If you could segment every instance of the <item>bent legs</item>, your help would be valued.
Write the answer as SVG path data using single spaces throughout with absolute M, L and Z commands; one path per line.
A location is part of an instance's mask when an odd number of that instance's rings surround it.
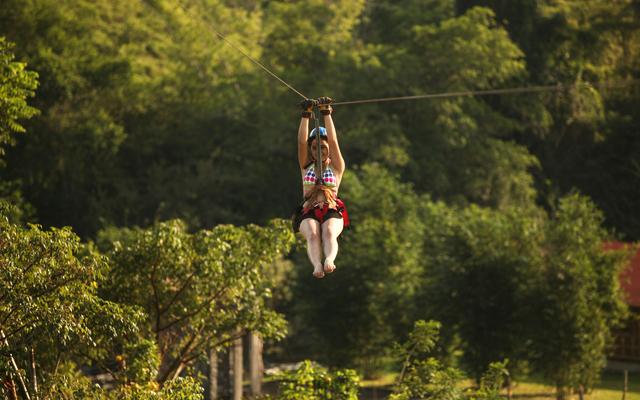
M 311 218 L 306 218 L 301 222 L 299 230 L 307 241 L 307 254 L 314 268 L 313 274 L 316 278 L 320 278 L 324 277 L 324 273 L 330 273 L 335 270 L 335 266 L 334 262 L 338 252 L 338 244 L 337 239 L 344 227 L 344 223 L 342 219 L 338 218 L 332 218 L 328 219 L 320 226 L 319 222 Z M 324 267 L 322 261 L 322 255 L 323 249 L 325 257 Z

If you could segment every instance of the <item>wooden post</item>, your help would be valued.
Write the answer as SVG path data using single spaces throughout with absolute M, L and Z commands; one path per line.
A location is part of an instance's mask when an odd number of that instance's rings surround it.
M 624 384 L 623 389 L 622 400 L 625 400 L 627 391 L 628 389 L 628 370 L 625 369 L 624 372 Z
M 262 357 L 263 345 L 262 339 L 259 334 L 251 332 L 249 333 L 250 351 L 249 363 L 251 387 L 251 395 L 257 396 L 261 394 L 261 389 L 264 370 L 263 359 Z
M 243 355 L 242 338 L 240 337 L 233 341 L 232 356 L 233 386 L 233 400 L 242 400 L 243 388 Z
M 209 400 L 217 400 L 218 396 L 218 359 L 217 350 L 214 348 L 210 348 L 208 356 L 209 366 Z

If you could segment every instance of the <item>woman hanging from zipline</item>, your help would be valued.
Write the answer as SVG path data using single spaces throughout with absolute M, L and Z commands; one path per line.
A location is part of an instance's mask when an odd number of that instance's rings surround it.
M 307 241 L 307 254 L 314 268 L 313 277 L 322 278 L 327 273 L 333 272 L 336 267 L 334 263 L 338 252 L 338 244 L 337 239 L 345 227 L 350 224 L 344 203 L 337 196 L 339 187 L 345 168 L 345 163 L 341 154 L 332 117 L 331 99 L 327 97 L 321 97 L 316 101 L 307 99 L 300 103 L 303 109 L 298 132 L 298 156 L 302 179 L 304 201 L 297 211 L 294 217 L 294 227 L 296 231 L 300 231 Z M 316 104 L 323 116 L 325 128 L 317 125 L 309 134 L 309 122 Z M 317 161 L 320 152 L 322 163 Z M 325 257 L 322 263 L 322 257 L 323 251 Z M 316 173 L 320 167 L 321 174 Z

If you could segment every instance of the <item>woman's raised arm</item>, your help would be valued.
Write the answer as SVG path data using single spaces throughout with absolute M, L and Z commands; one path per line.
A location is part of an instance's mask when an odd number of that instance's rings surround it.
M 342 156 L 338 142 L 337 133 L 331 116 L 332 108 L 330 104 L 333 100 L 327 97 L 322 97 L 318 99 L 320 106 L 320 110 L 324 117 L 324 124 L 327 131 L 329 150 L 331 160 L 336 170 L 340 175 L 345 171 L 345 162 Z
M 302 117 L 300 123 L 298 131 L 298 158 L 301 170 L 306 166 L 308 162 L 307 141 L 308 134 L 309 118 Z
M 308 163 L 307 140 L 309 132 L 309 119 L 311 116 L 314 104 L 314 100 L 308 99 L 304 99 L 300 104 L 303 109 L 300 123 L 298 131 L 298 156 L 300 168 L 303 169 Z

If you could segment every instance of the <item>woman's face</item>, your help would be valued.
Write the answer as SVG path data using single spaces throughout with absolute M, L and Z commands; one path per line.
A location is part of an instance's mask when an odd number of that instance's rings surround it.
M 329 155 L 329 149 L 328 145 L 326 141 L 321 141 L 321 145 L 322 161 L 326 161 Z M 311 157 L 315 160 L 316 160 L 317 150 L 317 140 L 314 140 L 311 145 L 310 147 L 311 153 Z

